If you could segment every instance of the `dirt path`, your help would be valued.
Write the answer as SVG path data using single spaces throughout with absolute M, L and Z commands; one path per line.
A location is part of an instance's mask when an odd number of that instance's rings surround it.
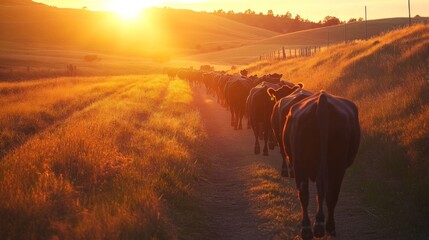
M 262 163 L 278 172 L 282 163 L 278 148 L 274 151 L 270 151 L 270 156 L 253 155 L 253 147 L 254 139 L 252 131 L 247 129 L 235 131 L 229 126 L 230 116 L 228 112 L 218 104 L 214 98 L 206 95 L 202 87 L 195 90 L 196 104 L 199 109 L 208 134 L 208 140 L 206 144 L 204 157 L 209 165 L 205 174 L 205 180 L 197 189 L 202 195 L 201 203 L 207 217 L 208 229 L 205 229 L 204 238 L 209 239 L 279 239 L 279 236 L 290 236 L 291 232 L 283 235 L 261 227 L 267 224 L 267 220 L 260 217 L 257 213 L 268 209 L 255 209 L 254 203 L 249 198 L 248 192 L 253 180 L 249 170 L 257 164 Z M 398 239 L 393 236 L 388 237 L 377 228 L 378 217 L 362 206 L 346 174 L 336 211 L 336 220 L 338 237 L 335 239 Z M 315 207 L 315 188 L 312 183 L 310 211 L 314 217 Z M 288 229 L 295 235 L 299 229 L 299 222 L 293 222 L 296 224 L 282 229 Z M 293 180 L 285 179 L 282 183 L 285 187 L 291 188 L 295 185 Z M 298 200 L 295 195 L 292 199 L 298 205 Z M 295 214 L 299 213 L 301 209 L 295 209 Z

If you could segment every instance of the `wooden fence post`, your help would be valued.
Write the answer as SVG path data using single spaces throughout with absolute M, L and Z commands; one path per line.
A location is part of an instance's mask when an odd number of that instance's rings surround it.
M 282 48 L 283 58 L 285 61 L 286 57 L 286 54 L 284 46 Z

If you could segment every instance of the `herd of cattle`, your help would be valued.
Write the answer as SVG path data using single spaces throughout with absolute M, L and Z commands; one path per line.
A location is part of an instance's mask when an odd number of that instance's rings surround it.
M 224 72 L 191 70 L 187 69 L 177 70 L 172 69 L 167 72 L 170 78 L 178 77 L 188 81 L 191 85 L 204 84 L 206 88 L 207 93 L 217 97 L 217 101 L 225 107 L 231 114 L 231 126 L 235 129 L 242 129 L 242 120 L 245 115 L 248 119 L 247 127 L 252 128 L 255 137 L 254 154 L 260 154 L 260 140 L 264 140 L 263 155 L 268 155 L 268 147 L 272 150 L 278 144 L 282 157 L 282 176 L 295 178 L 303 213 L 301 235 L 303 239 L 310 239 L 314 237 L 323 237 L 326 231 L 328 235 L 335 236 L 334 209 L 337 203 L 341 185 L 346 169 L 352 164 L 357 153 L 360 141 L 360 129 L 358 117 L 358 109 L 354 103 L 346 99 L 322 91 L 314 93 L 303 89 L 303 83 L 295 84 L 281 80 L 282 74 L 271 74 L 260 77 L 254 76 L 247 76 L 247 71 L 243 70 L 238 74 L 228 74 Z M 309 198 L 309 180 L 316 181 L 317 189 L 318 208 L 315 222 L 312 230 L 307 209 Z M 325 227 L 325 217 L 323 211 L 323 203 L 325 199 L 328 210 L 328 216 Z

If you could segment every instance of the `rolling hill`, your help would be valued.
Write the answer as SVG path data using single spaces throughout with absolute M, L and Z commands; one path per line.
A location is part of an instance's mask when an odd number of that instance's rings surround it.
M 81 49 L 121 53 L 132 53 L 137 55 L 154 51 L 165 51 L 177 54 L 185 53 L 190 54 L 240 46 L 262 39 L 275 36 L 276 33 L 266 30 L 253 27 L 209 14 L 190 11 L 161 8 L 147 9 L 136 22 L 126 22 L 120 19 L 115 14 L 107 12 L 97 12 L 75 9 L 62 9 L 34 3 L 29 1 L 12 1 L 12 2 L 0 4 L 0 30 L 2 34 L 0 40 L 18 43 L 42 43 L 57 46 L 72 46 Z
M 365 22 L 357 22 L 344 25 L 339 25 L 315 29 L 301 31 L 292 33 L 277 35 L 273 37 L 267 38 L 249 45 L 233 49 L 228 49 L 221 51 L 193 56 L 191 58 L 200 61 L 216 63 L 224 62 L 230 64 L 247 64 L 259 60 L 259 56 L 282 48 L 283 45 L 286 48 L 299 48 L 309 46 L 320 46 L 324 47 L 344 42 L 345 40 L 350 41 L 360 39 L 365 39 L 366 35 L 366 29 Z M 367 37 L 376 36 L 389 31 L 408 25 L 408 18 L 390 18 L 388 19 L 368 20 L 367 31 Z M 424 22 L 429 22 L 429 18 L 413 18 L 413 23 Z
M 163 68 L 162 63 L 173 61 L 179 56 L 184 56 L 243 46 L 267 38 L 274 37 L 277 33 L 243 24 L 210 14 L 190 11 L 162 8 L 154 8 L 145 10 L 136 22 L 127 22 L 110 12 L 96 12 L 79 9 L 61 9 L 26 0 L 9 0 L 0 2 L 0 79 L 27 79 L 25 75 L 42 77 L 63 75 L 67 65 L 72 64 L 78 66 L 79 74 L 100 75 L 98 74 L 143 73 L 158 71 Z M 97 56 L 100 61 L 87 62 L 83 59 L 89 55 Z M 189 66 L 190 62 L 186 61 L 182 65 Z M 32 73 L 27 73 L 29 68 Z

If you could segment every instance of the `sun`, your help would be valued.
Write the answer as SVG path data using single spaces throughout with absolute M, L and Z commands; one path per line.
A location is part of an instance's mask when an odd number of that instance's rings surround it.
M 121 19 L 126 20 L 133 20 L 139 17 L 144 8 L 150 7 L 154 5 L 154 1 L 140 0 L 108 0 L 107 6 L 107 10 L 115 12 Z

